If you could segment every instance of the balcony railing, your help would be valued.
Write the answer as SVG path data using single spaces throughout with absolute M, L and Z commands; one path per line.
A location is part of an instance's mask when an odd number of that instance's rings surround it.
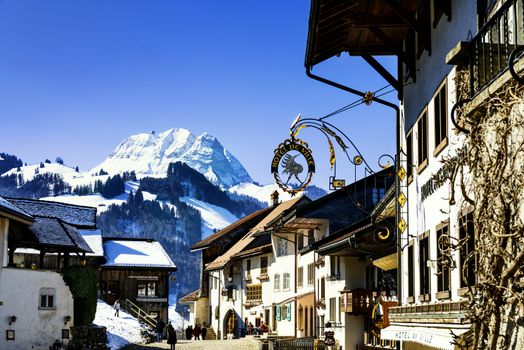
M 479 31 L 475 37 L 471 40 L 469 45 L 470 55 L 470 93 L 471 97 L 476 95 L 504 72 L 506 71 L 511 53 L 518 47 L 524 44 L 524 0 L 509 0 L 504 3 Z

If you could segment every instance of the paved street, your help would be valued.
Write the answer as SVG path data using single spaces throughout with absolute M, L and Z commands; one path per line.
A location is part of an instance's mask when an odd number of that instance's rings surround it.
M 259 342 L 255 340 L 243 338 L 244 339 L 224 340 L 216 340 L 194 341 L 180 340 L 176 346 L 176 350 L 233 350 L 231 349 L 240 350 L 259 350 Z M 164 341 L 163 343 L 154 343 L 142 345 L 138 345 L 132 350 L 141 350 L 164 349 L 170 349 L 169 345 Z

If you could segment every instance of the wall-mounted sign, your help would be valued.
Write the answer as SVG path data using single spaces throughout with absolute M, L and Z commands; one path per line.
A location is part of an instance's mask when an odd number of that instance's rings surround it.
M 271 172 L 280 188 L 293 195 L 305 189 L 310 182 L 315 171 L 315 163 L 311 151 L 306 143 L 298 139 L 293 138 L 286 140 L 275 149 L 273 159 L 271 165 Z
M 325 338 L 324 340 L 324 344 L 327 346 L 331 346 L 335 345 L 334 331 L 326 331 L 324 334 Z

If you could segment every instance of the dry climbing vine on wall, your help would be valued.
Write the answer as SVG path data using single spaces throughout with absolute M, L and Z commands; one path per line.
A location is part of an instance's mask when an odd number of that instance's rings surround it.
M 466 273 L 468 261 L 475 260 L 475 285 L 468 285 L 467 304 L 467 318 L 472 324 L 471 331 L 456 340 L 463 349 L 524 349 L 524 139 L 524 88 L 512 80 L 477 107 L 465 106 L 456 123 L 470 131 L 465 136 L 464 149 L 458 156 L 443 162 L 453 162 L 458 171 L 450 172 L 451 189 L 459 188 L 462 194 L 460 202 L 455 204 L 460 206 L 473 205 L 473 216 L 475 249 L 464 258 L 462 276 L 465 283 L 469 282 Z M 468 96 L 467 73 L 461 71 L 457 73 L 457 101 Z M 446 249 L 461 249 L 471 237 L 461 240 L 442 240 L 441 245 L 449 245 Z M 452 190 L 450 201 L 455 197 Z

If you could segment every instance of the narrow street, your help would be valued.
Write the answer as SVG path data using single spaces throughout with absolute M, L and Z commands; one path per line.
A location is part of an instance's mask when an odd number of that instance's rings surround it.
M 259 350 L 259 343 L 257 340 L 244 338 L 243 339 L 225 340 L 207 340 L 203 341 L 187 340 L 181 340 L 177 343 L 175 348 L 178 350 L 229 350 L 233 349 L 238 350 Z M 165 341 L 161 343 L 154 343 L 142 345 L 135 345 L 135 346 L 126 348 L 126 349 L 139 350 L 168 349 L 171 347 Z

